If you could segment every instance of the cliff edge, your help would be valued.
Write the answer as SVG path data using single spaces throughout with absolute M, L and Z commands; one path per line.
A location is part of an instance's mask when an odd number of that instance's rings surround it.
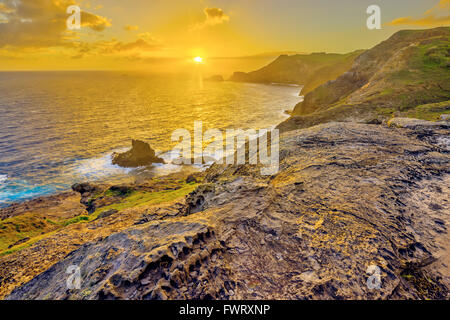
M 163 215 L 148 207 L 123 209 L 101 222 L 113 229 L 114 215 L 134 215 L 135 222 L 124 229 L 82 244 L 48 269 L 12 291 L 6 299 L 406 299 L 449 299 L 449 260 L 450 247 L 448 238 L 450 186 L 449 126 L 444 123 L 430 126 L 424 123 L 410 127 L 401 121 L 391 127 L 352 123 L 330 123 L 283 133 L 280 144 L 280 171 L 272 177 L 260 176 L 258 167 L 246 165 L 238 166 L 213 165 L 207 172 L 203 182 L 177 206 L 164 206 Z M 67 268 L 74 265 L 81 269 L 81 289 L 66 289 Z M 379 270 L 381 283 L 378 288 L 369 287 L 367 282 L 373 270 Z M 98 228 L 100 222 L 86 223 L 84 228 Z M 4 256 L 0 264 L 4 268 Z

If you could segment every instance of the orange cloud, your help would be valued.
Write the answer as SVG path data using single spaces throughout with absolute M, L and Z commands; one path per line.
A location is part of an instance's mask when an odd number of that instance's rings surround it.
M 415 19 L 411 17 L 404 17 L 396 19 L 387 24 L 393 26 L 406 25 L 414 26 L 433 27 L 431 26 L 449 25 L 450 23 L 450 16 L 441 17 L 437 17 L 433 14 L 432 14 L 425 17 L 417 19 Z
M 398 18 L 388 23 L 387 25 L 394 26 L 408 25 L 411 26 L 432 27 L 437 26 L 450 25 L 450 15 L 448 14 L 450 11 L 450 0 L 440 0 L 438 4 L 432 8 L 426 11 L 422 17 L 418 18 L 408 17 L 404 17 Z M 442 15 L 443 11 L 447 15 Z
M 95 31 L 102 31 L 107 27 L 111 26 L 111 24 L 110 20 L 104 17 L 97 15 L 85 11 L 81 11 L 81 26 L 84 27 L 88 27 Z
M 230 20 L 229 16 L 225 14 L 223 10 L 219 8 L 205 8 L 204 11 L 206 17 L 205 21 L 202 22 L 197 24 L 193 27 L 194 31 L 196 29 L 200 29 L 208 26 L 212 26 L 216 25 L 221 24 Z
M 10 13 L 14 12 L 14 9 L 13 8 L 8 6 L 4 3 L 0 3 L 0 14 Z
M 109 41 L 85 42 L 74 42 L 73 47 L 78 53 L 71 58 L 73 59 L 79 59 L 86 56 L 99 55 L 112 55 L 116 54 L 123 55 L 138 55 L 161 50 L 165 48 L 161 42 L 155 38 L 149 33 L 143 33 L 138 35 L 138 40 L 127 42 L 118 41 L 114 39 Z
M 126 43 L 118 42 L 115 43 L 109 48 L 110 52 L 116 52 L 131 51 L 135 50 L 144 51 L 152 51 L 161 49 L 162 47 L 159 43 L 155 42 L 150 42 L 150 41 L 140 38 L 135 41 Z

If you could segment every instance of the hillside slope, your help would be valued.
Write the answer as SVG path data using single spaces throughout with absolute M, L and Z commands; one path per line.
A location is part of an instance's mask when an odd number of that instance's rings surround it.
M 301 127 L 328 121 L 351 119 L 372 121 L 389 117 L 397 112 L 409 112 L 416 107 L 434 103 L 444 103 L 438 113 L 448 113 L 448 104 L 444 102 L 450 100 L 450 27 L 443 27 L 428 30 L 400 31 L 387 40 L 360 55 L 354 62 L 351 69 L 332 81 L 325 83 L 306 95 L 304 101 L 298 104 L 293 111 L 293 117 L 279 127 L 285 130 Z
M 290 56 L 284 55 L 280 56 L 274 61 L 268 65 L 258 70 L 249 73 L 235 72 L 229 80 L 240 82 L 271 83 L 280 83 L 305 85 L 304 90 L 310 91 L 319 85 L 327 81 L 335 78 L 350 68 L 355 59 L 363 51 L 357 51 L 347 54 L 337 54 L 315 53 L 308 55 L 299 54 Z

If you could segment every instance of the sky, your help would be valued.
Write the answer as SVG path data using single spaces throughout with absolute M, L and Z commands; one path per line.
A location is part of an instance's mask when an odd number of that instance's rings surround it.
M 421 29 L 450 25 L 450 0 L 238 0 L 0 0 L 0 70 L 147 70 L 175 72 L 194 64 L 193 57 L 202 56 L 205 67 L 214 65 L 221 70 L 237 68 L 247 71 L 262 65 L 280 53 L 336 52 L 341 53 L 370 48 L 401 29 Z M 380 6 L 382 26 L 381 30 L 369 30 L 366 25 L 368 6 L 374 4 Z M 68 30 L 66 22 L 70 15 L 66 11 L 71 4 L 81 7 L 81 30 Z

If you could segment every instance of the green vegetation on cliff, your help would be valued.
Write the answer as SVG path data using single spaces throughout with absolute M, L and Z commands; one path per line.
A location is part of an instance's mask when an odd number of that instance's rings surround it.
M 116 210 L 120 211 L 129 208 L 135 208 L 144 205 L 151 205 L 158 204 L 175 200 L 175 199 L 183 197 L 191 192 L 195 190 L 198 185 L 195 183 L 190 183 L 188 184 L 183 184 L 179 189 L 171 190 L 166 190 L 157 192 L 135 191 L 128 194 L 123 200 L 116 203 L 99 208 L 95 212 L 90 215 L 89 221 L 95 220 L 101 213 L 111 210 Z
M 304 85 L 302 93 L 309 92 L 321 84 L 334 79 L 346 71 L 352 66 L 353 62 L 363 51 L 357 51 L 346 54 L 313 53 L 308 55 L 300 54 L 290 56 L 286 55 L 282 55 L 268 65 L 258 70 L 248 73 L 238 72 L 234 73 L 230 80 L 240 82 L 271 83 L 280 83 Z

